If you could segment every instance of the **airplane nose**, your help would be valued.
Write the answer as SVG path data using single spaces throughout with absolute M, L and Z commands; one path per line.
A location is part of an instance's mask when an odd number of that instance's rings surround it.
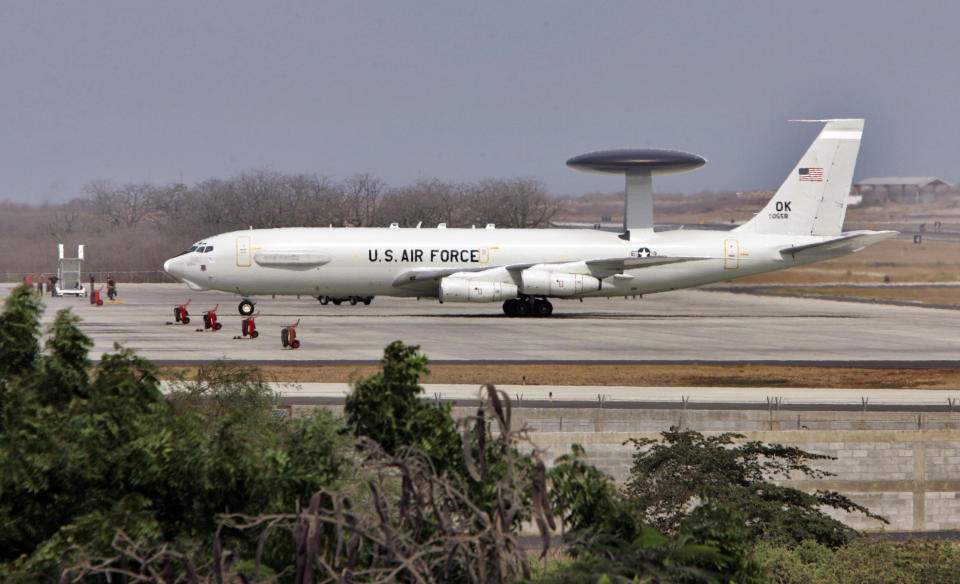
M 172 258 L 165 261 L 163 265 L 163 270 L 178 279 L 182 278 L 183 273 L 181 268 L 180 263 L 176 258 Z

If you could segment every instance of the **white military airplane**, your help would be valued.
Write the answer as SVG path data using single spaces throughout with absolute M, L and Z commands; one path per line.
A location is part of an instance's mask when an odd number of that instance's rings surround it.
M 651 175 L 690 170 L 707 162 L 693 154 L 663 150 L 621 150 L 590 153 L 570 159 L 566 164 L 580 170 L 621 173 L 626 175 L 626 208 L 623 234 L 595 230 L 549 229 L 446 228 L 443 223 L 436 228 L 285 228 L 236 231 L 209 237 L 164 263 L 164 270 L 196 290 L 212 289 L 233 292 L 241 297 L 240 314 L 252 314 L 254 295 L 373 296 L 439 297 L 440 302 L 501 302 L 507 316 L 549 316 L 554 310 L 549 298 L 579 298 L 641 295 L 702 285 L 824 260 L 855 252 L 898 233 L 894 231 L 841 231 L 863 128 L 862 119 L 811 120 L 825 123 L 820 133 L 767 205 L 748 222 L 730 231 L 684 230 L 653 232 Z

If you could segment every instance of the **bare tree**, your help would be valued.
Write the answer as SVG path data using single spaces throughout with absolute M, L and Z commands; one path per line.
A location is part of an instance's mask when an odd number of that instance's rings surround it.
M 480 224 L 491 223 L 506 227 L 525 228 L 548 227 L 551 219 L 561 210 L 561 201 L 548 193 L 540 181 L 528 178 L 516 178 L 512 179 L 487 179 L 482 181 L 474 188 L 470 198 L 470 202 L 475 222 Z
M 421 222 L 428 226 L 434 226 L 439 223 L 444 222 L 450 225 L 463 225 L 469 223 L 463 207 L 463 201 L 467 187 L 460 184 L 441 181 L 437 179 L 427 180 L 420 179 L 416 184 L 392 190 L 385 196 L 378 212 L 378 224 L 388 224 L 396 221 L 400 226 L 414 226 Z
M 379 199 L 387 187 L 384 181 L 369 173 L 354 175 L 343 182 L 348 210 L 351 214 L 349 220 L 356 223 L 360 226 L 369 226 L 374 225 Z
M 83 189 L 92 199 L 96 211 L 104 217 L 114 226 L 136 227 L 151 211 L 150 202 L 150 197 L 153 187 L 147 183 L 134 184 L 129 183 L 117 188 L 111 181 L 97 180 L 86 184 Z
M 294 225 L 308 226 L 343 225 L 348 213 L 346 209 L 345 196 L 342 186 L 334 182 L 325 176 L 317 175 L 302 174 L 288 177 L 288 189 L 291 200 L 290 209 L 292 213 L 289 224 Z

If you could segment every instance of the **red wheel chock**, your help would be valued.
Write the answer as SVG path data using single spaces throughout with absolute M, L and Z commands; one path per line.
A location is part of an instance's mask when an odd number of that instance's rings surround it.
M 241 318 L 241 330 L 242 336 L 234 337 L 234 339 L 241 339 L 246 338 L 255 339 L 260 335 L 256 328 L 255 321 L 256 317 L 261 313 L 257 312 L 256 314 Z
M 214 331 L 220 330 L 222 328 L 222 324 L 218 322 L 216 312 L 219 306 L 218 304 L 212 309 L 203 313 L 204 326 L 204 330 L 211 329 Z
M 188 325 L 190 321 L 189 314 L 187 310 L 187 306 L 189 305 L 191 300 L 189 298 L 186 303 L 177 306 L 172 310 L 174 311 L 175 323 L 171 322 L 166 323 L 169 324 Z
M 300 318 L 296 323 L 282 327 L 281 332 L 281 342 L 283 347 L 285 348 L 298 349 L 301 345 L 300 341 L 296 338 L 296 328 L 300 322 Z

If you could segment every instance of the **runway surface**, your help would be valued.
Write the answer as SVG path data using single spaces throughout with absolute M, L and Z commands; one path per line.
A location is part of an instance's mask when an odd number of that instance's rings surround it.
M 179 284 L 120 284 L 120 303 L 91 307 L 87 298 L 43 298 L 47 308 L 42 321 L 51 323 L 58 309 L 70 308 L 82 318 L 81 327 L 96 343 L 90 355 L 96 359 L 119 343 L 154 361 L 188 363 L 224 358 L 262 362 L 308 362 L 379 361 L 384 346 L 395 339 L 418 345 L 432 361 L 591 362 L 714 362 L 718 363 L 767 362 L 893 363 L 918 367 L 956 363 L 960 354 L 960 311 L 761 296 L 697 290 L 676 291 L 634 299 L 557 300 L 552 318 L 504 318 L 499 304 L 440 304 L 435 300 L 375 298 L 370 306 L 321 306 L 314 298 L 257 298 L 259 339 L 237 340 L 241 324 L 235 295 L 217 292 L 194 292 Z M 299 350 L 282 349 L 279 329 L 300 319 L 297 335 L 303 344 Z M 222 331 L 197 332 L 203 325 L 202 312 L 218 305 Z M 192 322 L 187 326 L 172 326 L 174 306 L 188 301 Z

